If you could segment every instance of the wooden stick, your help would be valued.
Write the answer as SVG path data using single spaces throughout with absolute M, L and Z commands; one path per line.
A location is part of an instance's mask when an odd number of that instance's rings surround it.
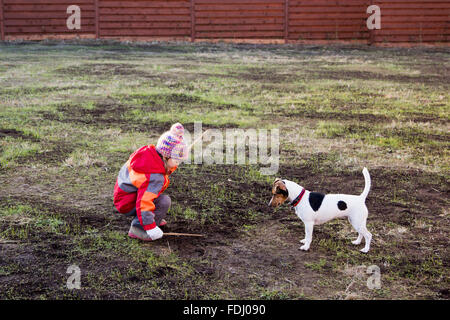
M 182 233 L 166 232 L 164 232 L 163 235 L 166 236 L 166 235 L 169 236 L 183 236 L 200 237 L 204 237 L 204 235 L 202 234 L 196 234 Z
M 20 242 L 18 241 L 12 240 L 8 240 L 0 239 L 0 244 L 15 244 Z

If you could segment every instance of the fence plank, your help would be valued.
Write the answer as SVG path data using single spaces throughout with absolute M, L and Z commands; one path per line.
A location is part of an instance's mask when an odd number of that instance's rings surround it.
M 241 39 L 252 38 L 256 39 L 272 38 L 283 39 L 283 31 L 272 31 L 266 32 L 262 31 L 252 32 L 244 32 L 240 31 L 236 32 L 225 31 L 221 32 L 203 32 L 197 31 L 198 38 L 203 38 L 230 39 L 234 38 L 235 39 Z
M 274 24 L 278 24 L 282 25 L 284 22 L 284 18 L 249 18 L 251 19 L 237 17 L 239 18 L 212 18 L 210 19 L 206 18 L 196 19 L 197 25 L 223 25 L 221 26 L 227 25 L 228 29 L 228 25 L 232 25 L 236 24 L 243 25 L 257 25 Z
M 230 25 L 225 29 L 223 25 L 202 25 L 196 26 L 196 31 L 200 32 L 201 31 L 205 32 L 208 31 L 214 32 L 215 31 L 220 32 L 225 30 L 228 31 L 283 31 L 284 33 L 284 28 L 282 24 L 274 24 L 252 25 L 237 25 L 233 24 L 231 25 Z
M 155 21 L 172 21 L 176 22 L 181 21 L 185 21 L 190 22 L 191 18 L 187 15 L 172 16 L 168 15 L 156 15 L 150 14 L 144 15 L 136 14 L 134 15 L 100 15 L 99 19 L 100 23 L 104 21 L 117 22 L 142 21 L 140 22 Z
M 0 39 L 3 41 L 5 39 L 4 24 L 3 6 L 3 0 L 0 0 Z
M 33 26 L 37 27 L 42 26 L 65 26 L 65 20 L 57 19 L 35 19 L 31 20 L 25 19 L 15 19 L 11 20 L 5 20 L 4 25 L 6 30 L 9 26 Z M 83 25 L 84 26 L 94 26 L 95 28 L 95 19 L 93 18 L 84 18 Z
M 150 29 L 144 28 L 142 29 L 138 28 L 128 29 L 130 28 L 123 29 L 119 29 L 113 28 L 115 29 L 102 29 L 102 35 L 107 36 L 131 36 L 129 37 L 138 36 L 183 36 L 190 37 L 190 28 L 180 29 L 169 28 L 167 29 Z
M 29 4 L 33 5 L 38 4 L 52 5 L 59 4 L 64 4 L 68 6 L 73 4 L 77 5 L 84 4 L 91 4 L 94 2 L 91 0 L 72 0 L 74 1 L 68 0 L 3 0 L 4 5 L 5 4 L 11 5 L 20 4 Z
M 54 5 L 46 4 L 32 4 L 34 5 L 26 4 L 9 5 L 5 4 L 4 7 L 4 11 L 15 12 L 53 12 L 57 11 L 66 12 L 67 7 L 72 4 L 58 4 Z M 87 10 L 91 11 L 94 10 L 94 6 L 92 2 L 91 4 L 85 4 L 79 7 L 84 9 L 82 10 Z
M 96 39 L 98 39 L 100 38 L 100 34 L 99 17 L 99 0 L 95 0 L 95 31 Z
M 185 1 L 100 1 L 100 6 L 103 7 L 131 8 L 150 8 L 152 7 L 157 8 L 161 8 L 182 7 L 189 8 L 190 4 L 189 0 Z
M 243 0 L 196 0 L 197 5 L 198 4 L 232 4 L 234 5 L 238 4 L 242 4 Z M 245 0 L 245 3 L 250 4 L 267 4 L 267 3 L 271 4 L 276 3 L 284 4 L 285 0 Z
M 42 12 L 34 13 L 26 12 L 22 13 L 18 12 L 9 12 L 5 10 L 4 13 L 4 20 L 7 21 L 17 19 L 23 19 L 27 20 L 32 19 L 60 19 L 64 26 L 68 15 L 66 11 L 62 12 Z M 87 11 L 89 12 L 82 11 L 82 18 L 91 18 L 95 19 L 95 11 Z M 82 22 L 83 24 L 83 19 Z
M 53 34 L 58 33 L 63 34 L 86 33 L 93 33 L 94 29 L 94 25 L 90 26 L 90 28 L 83 28 L 74 32 L 74 30 L 70 30 L 65 26 L 60 26 L 62 25 L 57 26 L 53 25 L 41 26 L 30 26 L 27 25 L 23 26 L 12 26 L 8 27 L 8 34 L 24 34 L 33 33 L 37 34 L 48 33 Z
M 194 42 L 196 37 L 195 30 L 196 32 L 196 25 L 195 8 L 195 0 L 190 0 L 190 8 L 191 26 L 191 41 Z
M 189 8 L 132 8 L 108 8 L 104 7 L 100 9 L 100 14 L 114 14 L 118 15 L 139 13 L 142 14 L 151 14 L 172 15 L 186 15 L 191 13 L 191 9 Z
M 289 36 L 289 0 L 285 0 L 284 17 L 284 37 L 285 43 L 287 43 Z
M 374 34 L 374 30 L 373 29 L 369 29 L 368 31 L 369 35 L 368 40 L 368 45 L 373 45 L 375 42 Z M 370 0 L 370 5 L 373 5 L 374 0 Z

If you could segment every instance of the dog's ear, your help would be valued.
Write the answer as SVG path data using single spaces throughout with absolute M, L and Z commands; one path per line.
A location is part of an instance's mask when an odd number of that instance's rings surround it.
M 281 178 L 276 178 L 274 182 L 273 181 L 273 186 L 275 186 L 280 183 L 284 184 L 284 183 Z
M 277 178 L 274 183 L 275 191 L 276 194 L 281 194 L 286 197 L 288 197 L 288 191 L 286 186 L 284 182 L 279 178 Z
M 272 191 L 275 195 L 277 189 L 277 185 L 281 182 L 282 182 L 281 178 L 276 178 L 273 183 L 272 187 Z
M 287 189 L 284 185 L 284 189 L 282 186 L 278 186 L 277 189 L 277 193 L 279 193 L 286 197 L 288 197 L 289 194 Z

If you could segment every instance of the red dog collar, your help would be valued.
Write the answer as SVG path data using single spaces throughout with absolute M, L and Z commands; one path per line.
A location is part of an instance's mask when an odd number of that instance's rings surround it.
M 304 187 L 303 189 L 299 195 L 291 202 L 291 205 L 294 207 L 296 207 L 301 200 L 305 192 L 305 191 Z

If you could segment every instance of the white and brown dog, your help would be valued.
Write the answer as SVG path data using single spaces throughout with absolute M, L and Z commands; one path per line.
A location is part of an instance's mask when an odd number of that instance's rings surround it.
M 364 167 L 363 172 L 365 180 L 365 186 L 363 192 L 359 195 L 331 194 L 324 195 L 324 194 L 308 191 L 296 183 L 291 181 L 278 178 L 274 181 L 272 191 L 273 196 L 268 205 L 275 208 L 287 201 L 294 207 L 296 214 L 303 222 L 305 226 L 305 239 L 301 240 L 304 245 L 299 248 L 303 250 L 308 250 L 311 244 L 314 225 L 322 224 L 334 218 L 348 217 L 349 222 L 358 233 L 358 238 L 351 243 L 359 246 L 364 236 L 365 242 L 365 247 L 360 251 L 366 253 L 369 251 L 372 234 L 367 230 L 366 225 L 368 214 L 368 210 L 365 204 L 365 201 L 370 189 L 371 181 L 368 170 Z

